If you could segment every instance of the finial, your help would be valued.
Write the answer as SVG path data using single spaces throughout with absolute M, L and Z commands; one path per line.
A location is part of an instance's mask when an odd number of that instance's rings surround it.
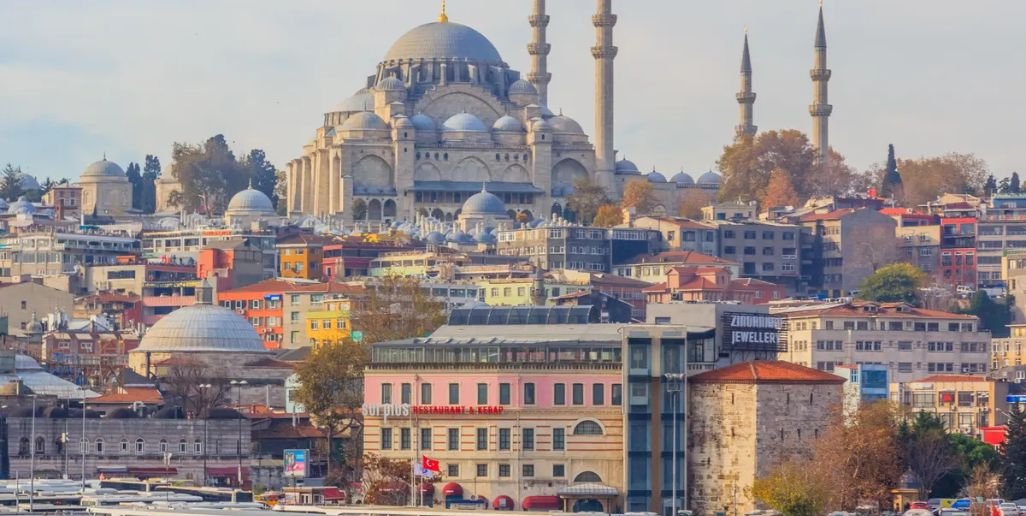
M 486 183 L 482 181 L 482 187 L 481 191 L 482 193 L 486 193 L 487 192 L 486 187 Z
M 251 176 L 248 181 L 248 189 L 253 189 L 253 181 L 252 176 Z
M 438 22 L 441 23 L 446 23 L 449 21 L 446 12 L 446 1 L 442 0 L 441 11 L 441 12 L 438 18 Z
M 103 161 L 106 161 L 106 154 L 104 150 L 103 155 Z

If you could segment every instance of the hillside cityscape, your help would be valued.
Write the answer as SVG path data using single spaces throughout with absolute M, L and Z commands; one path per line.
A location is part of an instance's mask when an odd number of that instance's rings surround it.
M 658 171 L 615 144 L 632 114 L 615 110 L 618 48 L 638 43 L 616 31 L 618 19 L 657 6 L 599 0 L 574 7 L 593 30 L 593 84 L 549 68 L 551 18 L 545 0 L 530 0 L 517 20 L 526 42 L 529 70 L 516 70 L 502 57 L 526 48 L 498 48 L 443 0 L 436 17 L 397 35 L 378 64 L 321 113 L 305 113 L 313 130 L 289 160 L 238 146 L 229 134 L 187 134 L 148 155 L 113 155 L 100 148 L 75 178 L 55 177 L 20 166 L 18 154 L 0 158 L 0 376 L 0 513 L 145 515 L 292 512 L 307 514 L 418 515 L 495 511 L 683 516 L 796 515 L 1021 516 L 1026 512 L 1026 191 L 1017 171 L 993 169 L 981 155 L 953 150 L 930 156 L 902 156 L 902 134 L 879 134 L 879 163 L 862 171 L 847 162 L 831 133 L 830 84 L 844 80 L 844 60 L 827 61 L 832 6 L 811 6 L 785 30 L 808 32 L 811 87 L 807 128 L 757 126 L 759 56 L 780 50 L 758 47 L 746 30 L 736 38 L 737 120 L 713 169 Z M 594 126 L 587 129 L 548 99 L 551 81 L 573 81 L 578 95 L 594 97 Z

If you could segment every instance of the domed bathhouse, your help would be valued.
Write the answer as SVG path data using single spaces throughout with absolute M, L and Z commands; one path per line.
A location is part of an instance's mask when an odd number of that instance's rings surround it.
M 248 188 L 237 193 L 231 198 L 224 215 L 225 224 L 229 226 L 248 226 L 255 222 L 259 222 L 277 216 L 271 199 L 264 193 L 253 188 L 251 183 Z
M 82 172 L 78 185 L 82 190 L 82 214 L 110 217 L 121 215 L 132 208 L 132 187 L 123 169 L 118 164 L 107 160 L 105 156 L 102 160 L 92 163 Z
M 502 199 L 483 188 L 481 191 L 469 197 L 464 203 L 461 208 L 457 226 L 462 232 L 469 234 L 478 234 L 484 229 L 489 228 L 494 229 L 505 228 L 513 223 Z

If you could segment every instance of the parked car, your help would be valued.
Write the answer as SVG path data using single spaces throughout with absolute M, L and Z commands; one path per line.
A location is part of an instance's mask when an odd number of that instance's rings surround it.
M 1002 516 L 1020 516 L 1020 512 L 1018 506 L 1014 503 L 1009 502 L 999 503 L 998 508 Z
M 926 501 L 914 501 L 910 503 L 909 510 L 922 509 L 929 510 L 929 503 Z

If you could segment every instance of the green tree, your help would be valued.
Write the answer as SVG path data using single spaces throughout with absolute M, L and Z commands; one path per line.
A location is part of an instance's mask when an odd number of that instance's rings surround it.
M 252 180 L 252 187 L 268 196 L 271 200 L 273 206 L 277 207 L 279 199 L 276 189 L 277 181 L 277 172 L 274 166 L 266 160 L 265 151 L 258 149 L 253 149 L 246 157 L 245 162 L 245 166 L 249 175 Z
M 19 176 L 22 172 L 20 166 L 12 166 L 9 162 L 4 168 L 0 177 L 0 194 L 6 201 L 13 201 L 23 194 Z
M 1005 443 L 1001 450 L 999 462 L 1003 481 L 1003 493 L 1005 498 L 1014 500 L 1026 497 L 1026 412 L 1017 404 L 1011 404 L 1009 410 L 1007 438 Z
M 363 342 L 372 343 L 427 336 L 443 324 L 446 318 L 443 304 L 423 292 L 417 279 L 389 276 L 367 286 L 371 290 L 365 298 L 356 303 L 352 316 L 352 326 L 363 333 Z
M 902 461 L 919 485 L 919 499 L 925 499 L 930 496 L 938 482 L 947 474 L 958 469 L 959 461 L 941 421 L 936 415 L 919 411 L 911 424 L 904 423 L 899 426 L 898 441 Z
M 236 160 L 223 135 L 218 134 L 210 138 L 200 146 L 180 143 L 173 144 L 171 174 L 182 184 L 182 191 L 171 199 L 172 204 L 184 207 L 188 210 L 212 214 L 223 210 L 230 196 L 247 187 L 249 175 L 244 164 Z
M 141 169 L 138 163 L 130 162 L 125 169 L 126 176 L 131 185 L 132 199 L 132 207 L 136 209 L 140 209 L 140 205 L 143 197 L 143 182 L 141 173 Z
M 1010 185 L 1010 179 L 1006 177 L 1000 180 L 998 184 L 997 193 L 1009 193 Z
M 993 175 L 988 175 L 987 179 L 984 186 L 984 193 L 988 198 L 998 192 L 998 185 Z
M 903 194 L 903 190 L 902 179 L 897 167 L 897 163 L 893 144 L 888 144 L 888 155 L 883 177 L 880 188 L 879 195 L 882 197 L 888 197 L 901 198 Z
M 978 290 L 971 299 L 969 308 L 960 312 L 963 313 L 978 316 L 981 328 L 991 331 L 993 337 L 1002 338 L 1009 336 L 1007 325 L 1011 322 L 1011 314 L 1009 306 L 1006 302 L 999 303 L 991 299 L 989 295 L 983 290 Z
M 142 193 L 142 198 L 139 207 L 144 213 L 154 213 L 156 209 L 156 190 L 155 183 L 161 174 L 161 165 L 158 157 L 149 154 L 145 156 L 142 177 L 143 182 Z
M 287 177 L 286 172 L 284 170 L 276 172 L 275 196 L 278 200 L 278 204 L 276 206 L 276 211 L 278 215 L 287 216 L 288 207 L 287 202 L 282 202 L 283 199 L 286 199 L 287 193 Z
M 1020 178 L 1017 172 L 1013 172 L 1010 179 L 1009 186 L 1009 193 L 1021 193 L 1021 187 Z
M 915 266 L 907 263 L 894 263 L 880 268 L 863 280 L 858 297 L 865 300 L 879 302 L 896 302 L 919 303 L 919 289 L 925 284 L 926 274 Z
M 41 184 L 40 195 L 44 195 L 54 188 L 53 187 L 58 184 L 49 177 L 46 177 Z
M 575 214 L 578 221 L 584 224 L 590 223 L 595 217 L 601 205 L 609 203 L 606 191 L 603 187 L 595 183 L 589 177 L 584 177 L 577 179 L 574 183 L 574 191 L 567 198 L 567 208 Z
M 825 481 L 806 460 L 793 459 L 774 468 L 770 474 L 756 479 L 752 489 L 753 496 L 769 507 L 780 512 L 786 516 L 818 516 L 826 512 L 830 498 L 830 488 Z

